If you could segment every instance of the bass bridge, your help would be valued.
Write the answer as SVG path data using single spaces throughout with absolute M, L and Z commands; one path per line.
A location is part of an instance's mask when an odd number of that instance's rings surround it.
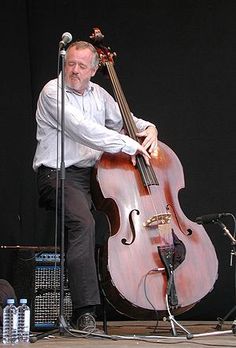
M 171 213 L 167 212 L 166 213 L 162 213 L 154 215 L 150 218 L 146 220 L 143 224 L 144 227 L 148 227 L 154 224 L 160 225 L 169 224 L 171 221 Z

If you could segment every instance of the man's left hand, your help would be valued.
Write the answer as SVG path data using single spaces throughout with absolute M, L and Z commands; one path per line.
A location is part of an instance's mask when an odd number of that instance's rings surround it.
M 142 145 L 149 153 L 152 153 L 157 150 L 158 142 L 157 136 L 158 134 L 157 128 L 153 126 L 150 126 L 143 131 L 136 134 L 138 138 L 144 138 Z

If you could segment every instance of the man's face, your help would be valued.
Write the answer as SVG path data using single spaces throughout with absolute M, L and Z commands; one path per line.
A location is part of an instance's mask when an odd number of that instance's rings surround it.
M 76 49 L 74 46 L 67 51 L 65 65 L 65 79 L 67 86 L 82 94 L 87 87 L 90 80 L 95 74 L 97 69 L 92 66 L 93 54 L 88 48 L 80 49 Z

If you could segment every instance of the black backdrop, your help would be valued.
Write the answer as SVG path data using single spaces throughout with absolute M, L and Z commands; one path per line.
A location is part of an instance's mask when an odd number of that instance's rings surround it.
M 235 212 L 235 178 L 236 174 L 235 125 L 236 104 L 235 100 L 236 72 L 235 66 L 236 58 L 235 40 L 236 34 L 236 4 L 234 0 L 223 1 L 219 0 L 133 1 L 110 1 L 46 0 L 2 0 L 0 13 L 1 33 L 1 82 L 0 105 L 1 114 L 0 161 L 0 206 L 1 216 L 0 223 L 1 245 L 52 245 L 54 237 L 50 227 L 51 217 L 38 209 L 35 176 L 32 169 L 32 160 L 35 148 L 35 123 L 34 116 L 38 94 L 45 83 L 56 76 L 58 43 L 63 32 L 69 31 L 75 39 L 88 39 L 93 27 L 99 26 L 105 35 L 105 41 L 117 54 L 116 69 L 131 109 L 137 115 L 150 120 L 158 126 L 160 139 L 174 150 L 182 163 L 185 177 L 185 187 L 179 194 L 182 209 L 188 217 L 193 220 L 200 215 L 217 212 Z M 217 225 L 207 225 L 206 229 L 215 247 L 219 260 L 219 276 L 213 290 L 183 317 L 193 319 L 214 319 L 225 314 L 235 303 L 234 256 L 232 266 L 229 265 L 231 246 L 230 242 Z M 1 266 L 1 276 L 11 280 L 12 261 L 7 262 L 6 252 L 2 250 L 0 254 Z M 109 89 L 109 84 L 101 75 L 94 79 Z M 231 219 L 226 219 L 225 223 L 232 232 L 234 227 Z

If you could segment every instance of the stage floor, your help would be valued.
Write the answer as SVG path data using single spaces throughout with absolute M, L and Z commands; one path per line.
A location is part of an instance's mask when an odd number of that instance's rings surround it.
M 102 337 L 94 336 L 90 336 L 86 337 L 75 332 L 68 333 L 64 330 L 60 333 L 55 333 L 30 344 L 42 348 L 51 347 L 64 348 L 84 346 L 85 347 L 103 347 L 107 348 L 114 347 L 122 348 L 129 347 L 152 347 L 155 345 L 162 347 L 182 347 L 186 348 L 193 347 L 236 347 L 236 336 L 233 329 L 235 322 L 226 322 L 222 325 L 221 330 L 217 329 L 218 322 L 203 322 L 177 321 L 181 326 L 175 325 L 173 329 L 169 322 L 160 321 L 156 328 L 156 322 L 152 321 L 114 321 L 108 323 L 108 334 Z M 29 347 L 29 344 L 18 344 L 19 347 Z M 0 347 L 6 347 L 6 345 L 0 344 Z M 176 330 L 176 336 L 172 335 Z M 100 322 L 97 324 L 100 326 Z

